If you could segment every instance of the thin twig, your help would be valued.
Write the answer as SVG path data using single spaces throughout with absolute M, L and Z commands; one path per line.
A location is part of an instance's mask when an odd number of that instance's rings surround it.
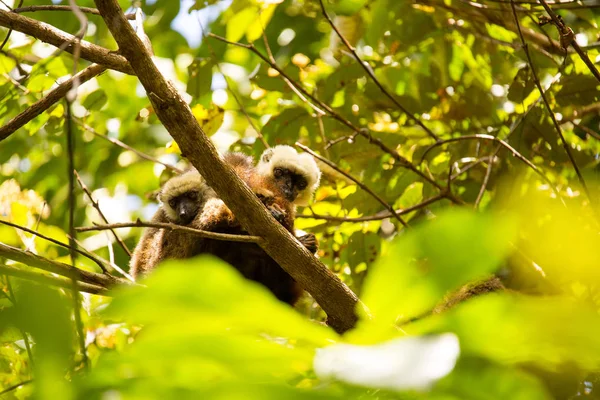
M 0 395 L 3 395 L 17 389 L 22 386 L 29 384 L 33 382 L 33 379 L 28 379 L 30 380 L 26 380 L 19 383 L 11 386 L 5 389 L 0 392 Z
M 65 99 L 65 124 L 68 160 L 67 165 L 68 183 L 69 235 L 71 266 L 76 269 L 76 264 L 77 252 L 75 251 L 76 245 L 75 241 L 76 237 L 75 224 L 74 220 L 75 216 L 75 191 L 74 174 L 75 168 L 74 164 L 75 146 L 75 136 L 73 133 L 73 128 L 71 108 L 71 102 L 68 95 Z M 85 370 L 89 367 L 87 352 L 85 344 L 85 336 L 83 323 L 81 317 L 81 309 L 78 280 L 72 278 L 71 283 L 74 311 L 74 317 L 76 329 L 77 329 L 80 349 L 82 353 L 82 361 Z
M 391 155 L 401 166 L 410 170 L 421 177 L 441 191 L 444 192 L 447 198 L 456 204 L 464 204 L 464 201 L 447 192 L 439 183 L 425 174 L 417 168 L 409 161 L 403 157 L 395 150 L 388 147 L 379 139 L 372 136 L 367 129 L 356 127 L 348 120 L 339 114 L 329 106 L 316 98 L 300 85 L 294 81 L 280 68 L 276 64 L 271 62 L 269 58 L 256 49 L 255 45 L 234 42 L 209 32 L 208 36 L 232 45 L 244 48 L 254 53 L 278 72 L 281 77 L 289 79 L 299 91 L 318 105 L 336 120 L 351 129 L 351 130 L 364 137 L 372 144 L 378 147 L 384 152 Z
M 437 141 L 441 139 L 419 119 L 410 112 L 402 105 L 398 101 L 398 100 L 389 93 L 380 82 L 375 75 L 371 67 L 362 60 L 354 48 L 337 28 L 327 12 L 324 5 L 323 0 L 319 0 L 322 12 L 324 16 L 332 28 L 360 65 L 371 78 L 385 96 L 409 118 L 418 125 L 432 138 Z
M 538 76 L 522 32 L 520 24 L 516 11 L 514 0 L 511 0 L 511 6 L 513 11 L 513 15 L 521 41 L 523 45 L 523 49 L 526 55 L 532 74 L 534 81 L 549 114 L 559 137 L 566 152 L 574 168 L 580 183 L 589 201 L 592 201 L 588 188 L 571 151 L 570 147 L 565 138 L 547 99 Z
M 394 209 L 391 205 L 387 203 L 387 202 L 358 179 L 349 174 L 344 171 L 331 161 L 317 154 L 307 147 L 297 142 L 294 145 L 326 164 L 333 169 L 344 176 L 349 179 L 369 194 L 376 200 L 386 208 L 403 226 L 408 227 L 408 225 L 400 216 Z
M 239 98 L 233 89 L 229 81 L 228 77 L 224 73 L 219 63 L 214 50 L 210 43 L 207 41 L 206 43 L 209 50 L 214 63 L 226 82 L 227 89 L 233 97 L 235 101 L 238 105 L 241 111 L 246 118 L 249 124 L 254 130 L 256 132 L 259 139 L 266 148 L 270 148 L 262 133 L 255 125 L 247 112 L 243 103 Z M 200 27 L 202 33 L 202 37 L 205 38 L 206 34 L 205 30 L 200 20 L 199 13 L 196 13 L 197 20 Z
M 104 222 L 108 224 L 109 222 L 102 211 L 100 207 L 98 202 L 96 201 L 76 170 L 73 170 L 78 183 L 90 201 L 92 205 L 97 211 L 99 215 Z M 116 240 L 123 249 L 128 255 L 130 257 L 133 255 L 126 245 L 122 240 L 116 233 L 114 230 L 110 230 Z
M 72 280 L 38 273 L 21 269 L 19 268 L 0 264 L 0 273 L 18 278 L 29 280 L 47 285 L 55 286 L 67 289 L 72 289 Z M 109 290 L 103 287 L 87 283 L 79 282 L 78 285 L 78 290 L 82 292 L 93 294 L 105 294 Z
M 131 282 L 135 282 L 134 278 L 123 270 L 123 269 L 113 262 L 107 260 L 97 255 L 87 251 L 81 242 L 75 238 L 72 238 L 78 246 L 86 252 L 94 257 L 113 270 L 117 272 L 127 279 Z M 70 235 L 67 235 L 69 239 L 71 239 Z
M 493 156 L 488 158 L 491 160 L 488 162 L 488 166 L 479 192 L 474 204 L 474 208 L 477 209 L 482 199 L 488 184 L 491 174 L 493 166 Z
M 558 190 L 554 185 L 545 175 L 540 169 L 506 142 L 493 136 L 485 134 L 476 134 L 474 135 L 467 135 L 443 140 L 443 141 L 435 143 L 426 149 L 421 158 L 421 162 L 425 159 L 428 153 L 434 148 L 438 146 L 454 142 L 473 140 L 483 140 L 492 141 L 509 150 L 514 156 L 536 172 L 550 187 L 559 199 L 560 195 Z
M 78 66 L 81 50 L 81 42 L 87 30 L 88 24 L 88 20 L 86 16 L 80 9 L 76 4 L 75 0 L 68 0 L 73 13 L 76 17 L 80 23 L 80 27 L 79 31 L 75 35 L 75 44 L 73 54 L 73 83 L 72 87 L 68 92 L 66 96 L 67 100 L 72 103 L 76 99 L 77 91 L 80 83 L 77 74 L 77 64 Z
M 85 130 L 91 133 L 95 136 L 134 153 L 140 157 L 144 159 L 164 166 L 164 167 L 177 173 L 182 173 L 184 171 L 176 167 L 163 162 L 156 158 L 140 151 L 115 138 L 111 138 L 106 135 L 102 135 L 90 126 L 86 124 L 82 121 L 74 117 L 74 122 L 81 126 Z
M 13 29 L 9 29 L 6 36 L 3 41 L 0 45 L 0 50 L 2 50 L 7 43 L 13 31 Z M 23 4 L 24 0 L 20 0 L 19 5 L 19 7 Z M 10 9 L 10 6 L 9 8 L 7 4 L 6 7 Z M 10 11 L 13 11 L 14 13 L 14 9 Z
M 322 116 L 327 114 L 306 98 L 295 86 L 289 78 L 282 76 L 282 79 L 291 90 L 297 95 L 300 100 L 306 104 L 316 112 L 316 115 Z M 277 63 L 274 57 L 265 32 L 264 25 L 262 28 L 262 34 L 263 42 L 265 46 L 269 59 L 272 64 Z
M 561 44 L 563 44 L 566 50 L 568 44 L 572 46 L 598 81 L 600 82 L 600 73 L 596 68 L 593 62 L 589 58 L 583 49 L 578 44 L 575 39 L 575 35 L 572 29 L 565 24 L 562 19 L 556 14 L 545 0 L 539 0 L 542 5 L 553 21 L 558 30 L 561 37 Z M 511 5 L 514 9 L 514 5 L 511 1 Z
M 358 217 L 341 217 L 329 215 L 314 214 L 300 214 L 296 216 L 296 218 L 317 219 L 335 222 L 346 222 L 355 223 L 380 220 L 390 218 L 394 215 L 388 211 L 382 211 L 373 215 Z M 418 204 L 405 209 L 395 210 L 395 215 L 404 215 L 428 206 L 429 205 L 445 198 L 442 194 L 438 194 Z
M 138 220 L 134 222 L 120 223 L 101 225 L 97 225 L 85 227 L 77 227 L 75 231 L 83 232 L 107 230 L 121 228 L 143 228 L 147 227 L 170 230 L 171 231 L 182 231 L 197 235 L 200 237 L 217 240 L 236 242 L 255 243 L 261 243 L 263 239 L 257 236 L 241 235 L 218 233 L 196 229 L 185 226 L 167 223 L 149 223 Z
M 69 245 L 61 242 L 57 240 L 42 234 L 34 230 L 4 220 L 0 220 L 0 224 L 7 225 L 19 230 L 27 232 L 55 244 L 59 246 L 67 249 L 70 251 L 72 250 L 95 262 L 100 267 L 103 272 L 107 272 L 104 264 L 95 256 L 89 252 L 78 249 L 77 247 L 73 248 Z
M 23 338 L 28 356 L 32 368 L 36 366 L 35 365 L 32 352 L 31 345 L 29 338 L 26 332 L 19 326 L 19 330 Z M 5 272 L 6 278 L 6 285 L 11 298 L 12 303 L 15 307 L 17 304 L 17 300 L 14 292 L 12 286 L 9 276 L 9 273 Z M 30 377 L 31 375 L 31 367 L 30 370 Z
M 572 121 L 568 121 L 570 122 L 576 127 L 582 130 L 587 134 L 591 136 L 597 140 L 600 140 L 600 133 L 596 132 L 588 127 L 580 124 L 581 123 L 576 123 Z
M 73 77 L 54 88 L 48 94 L 20 113 L 0 128 L 0 141 L 5 139 L 43 112 L 47 110 L 65 96 L 71 89 L 76 81 L 83 83 L 104 72 L 106 67 L 96 64 L 92 64 L 81 71 Z

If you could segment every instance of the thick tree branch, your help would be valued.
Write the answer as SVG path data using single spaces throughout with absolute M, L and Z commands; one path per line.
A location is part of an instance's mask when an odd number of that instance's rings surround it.
M 95 2 L 113 36 L 119 45 L 120 50 L 130 63 L 146 90 L 156 112 L 161 121 L 187 157 L 233 212 L 247 231 L 252 235 L 261 235 L 265 241 L 261 245 L 270 256 L 303 287 L 311 294 L 328 315 L 330 325 L 339 332 L 343 332 L 353 327 L 357 319 L 355 310 L 358 300 L 356 295 L 306 249 L 268 213 L 264 206 L 228 165 L 224 164 L 211 141 L 202 130 L 187 105 L 172 85 L 168 83 L 156 67 L 143 43 L 126 20 L 116 0 L 96 0 Z
M 29 280 L 47 285 L 60 287 L 70 290 L 73 285 L 71 280 L 33 272 L 24 270 L 19 268 L 0 264 L 0 274 L 12 276 L 18 278 Z M 108 291 L 108 289 L 103 287 L 82 282 L 78 282 L 78 287 L 79 291 L 87 293 L 105 295 Z
M 42 41 L 50 44 L 58 48 L 62 48 L 72 54 L 75 50 L 76 37 L 45 23 L 8 11 L 0 9 L 0 25 L 31 36 Z M 117 53 L 86 41 L 81 41 L 81 58 L 127 74 L 133 74 L 132 70 L 125 58 Z
M 171 231 L 182 231 L 209 239 L 228 241 L 232 242 L 255 243 L 260 244 L 263 240 L 258 236 L 239 235 L 219 233 L 201 230 L 179 225 L 167 223 L 148 223 L 139 220 L 129 223 L 119 223 L 103 225 L 96 225 L 88 227 L 80 227 L 76 228 L 76 231 L 81 232 L 111 230 L 119 228 L 139 228 L 148 227 L 161 229 L 165 229 Z
M 0 128 L 0 141 L 4 140 L 17 130 L 45 111 L 64 97 L 73 87 L 75 82 L 81 84 L 100 74 L 106 70 L 106 67 L 96 64 L 92 64 L 73 77 L 54 88 L 44 97 L 10 120 L 10 121 Z
M 0 256 L 37 268 L 63 276 L 71 279 L 75 279 L 80 282 L 86 283 L 106 288 L 109 288 L 118 284 L 125 285 L 132 285 L 130 281 L 112 276 L 107 274 L 100 274 L 71 267 L 70 265 L 48 259 L 29 252 L 1 243 L 0 244 Z

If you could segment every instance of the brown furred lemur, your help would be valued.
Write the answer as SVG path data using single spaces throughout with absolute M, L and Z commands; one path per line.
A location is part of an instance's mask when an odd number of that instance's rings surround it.
M 224 159 L 261 200 L 275 218 L 289 231 L 294 235 L 295 204 L 307 204 L 318 184 L 320 172 L 312 158 L 301 157 L 290 146 L 277 146 L 264 152 L 261 157 L 263 174 L 253 166 L 253 158 L 240 153 L 226 153 Z M 235 267 L 247 278 L 263 284 L 280 300 L 293 305 L 302 294 L 302 289 L 289 274 L 282 269 L 265 251 L 256 244 L 244 243 L 236 243 L 234 251 L 230 243 L 206 239 L 204 252 L 216 255 Z M 202 213 L 202 225 L 211 231 L 234 234 L 248 234 L 241 227 L 227 206 L 220 199 L 210 199 Z M 317 242 L 313 233 L 297 238 L 312 254 L 317 251 Z M 279 168 L 283 171 L 273 171 Z
M 263 284 L 280 300 L 293 305 L 302 293 L 301 287 L 258 245 L 250 243 L 235 243 L 203 238 L 185 232 L 175 231 L 171 232 L 150 228 L 143 236 L 132 260 L 132 274 L 139 275 L 152 269 L 161 261 L 167 258 L 185 258 L 205 253 L 217 256 L 235 267 L 247 278 Z M 191 188 L 203 188 L 195 190 L 204 193 L 198 197 L 197 214 L 186 224 L 193 228 L 222 233 L 239 234 L 247 234 L 226 205 L 208 187 L 198 174 L 200 184 L 196 186 L 184 179 L 180 180 L 176 177 L 166 183 L 160 198 L 165 209 L 170 211 L 169 215 L 177 217 L 176 207 L 180 204 L 174 201 L 172 205 L 167 205 L 169 200 L 178 199 Z M 227 153 L 222 157 L 263 202 L 274 217 L 289 231 L 294 235 L 295 204 L 289 200 L 292 196 L 283 189 L 285 184 L 268 174 L 262 175 L 257 173 L 252 157 L 239 153 Z M 307 182 L 312 182 L 311 186 L 300 184 L 301 188 L 289 186 L 294 194 L 309 198 L 313 193 L 306 195 L 304 189 L 314 191 L 319 174 L 318 167 L 315 175 L 305 178 Z M 313 254 L 317 249 L 317 242 L 314 235 L 310 234 L 298 239 Z M 159 209 L 152 222 L 166 222 L 167 213 Z M 184 220 L 170 220 L 169 222 L 180 223 Z M 188 214 L 183 212 L 187 221 Z M 181 184 L 181 190 L 176 189 Z M 293 164 L 293 159 L 288 161 Z
M 150 221 L 154 223 L 173 223 L 181 225 L 191 225 L 208 200 L 216 197 L 216 193 L 207 184 L 197 170 L 191 169 L 170 179 L 164 184 L 158 196 L 161 205 Z M 186 258 L 194 255 L 196 236 L 178 231 L 168 231 L 156 228 L 146 228 L 144 233 L 135 249 L 130 262 L 130 274 L 135 278 L 155 268 L 158 263 L 167 258 Z

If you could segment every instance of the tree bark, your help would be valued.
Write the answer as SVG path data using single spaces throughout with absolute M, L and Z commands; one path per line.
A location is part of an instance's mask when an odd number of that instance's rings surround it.
M 231 168 L 223 163 L 215 147 L 199 125 L 188 106 L 176 90 L 159 72 L 143 43 L 126 20 L 120 7 L 115 0 L 95 0 L 96 5 L 118 45 L 120 51 L 129 62 L 145 89 L 157 115 L 185 155 L 234 213 L 249 234 L 263 237 L 265 241 L 261 245 L 268 254 L 306 290 L 311 294 L 327 314 L 329 323 L 337 332 L 343 332 L 353 327 L 357 319 L 355 310 L 358 300 L 355 294 L 307 250 L 269 214 L 260 201 L 240 179 Z

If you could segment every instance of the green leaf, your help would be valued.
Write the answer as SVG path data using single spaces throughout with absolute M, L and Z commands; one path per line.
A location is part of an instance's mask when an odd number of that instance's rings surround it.
M 106 104 L 108 99 L 106 94 L 104 90 L 100 89 L 91 93 L 84 99 L 82 104 L 86 109 L 91 110 L 99 110 Z
M 431 310 L 444 294 L 459 287 L 464 283 L 484 277 L 495 271 L 499 264 L 510 248 L 509 244 L 515 233 L 514 225 L 508 217 L 499 218 L 489 215 L 479 215 L 463 210 L 453 210 L 395 240 L 390 248 L 373 267 L 366 279 L 362 299 L 377 321 L 384 324 L 412 318 Z
M 227 26 L 226 34 L 226 38 L 230 41 L 238 42 L 244 35 L 249 27 L 253 24 L 256 19 L 259 19 L 258 11 L 256 7 L 248 7 L 234 14 L 229 20 Z
M 345 15 L 349 16 L 354 14 L 361 10 L 367 3 L 367 0 L 340 0 L 335 4 L 334 9 L 335 13 L 341 15 Z
M 210 92 L 212 81 L 212 69 L 213 65 L 210 59 L 202 58 L 196 58 L 188 67 L 188 74 L 189 78 L 186 91 L 196 100 L 205 94 Z

